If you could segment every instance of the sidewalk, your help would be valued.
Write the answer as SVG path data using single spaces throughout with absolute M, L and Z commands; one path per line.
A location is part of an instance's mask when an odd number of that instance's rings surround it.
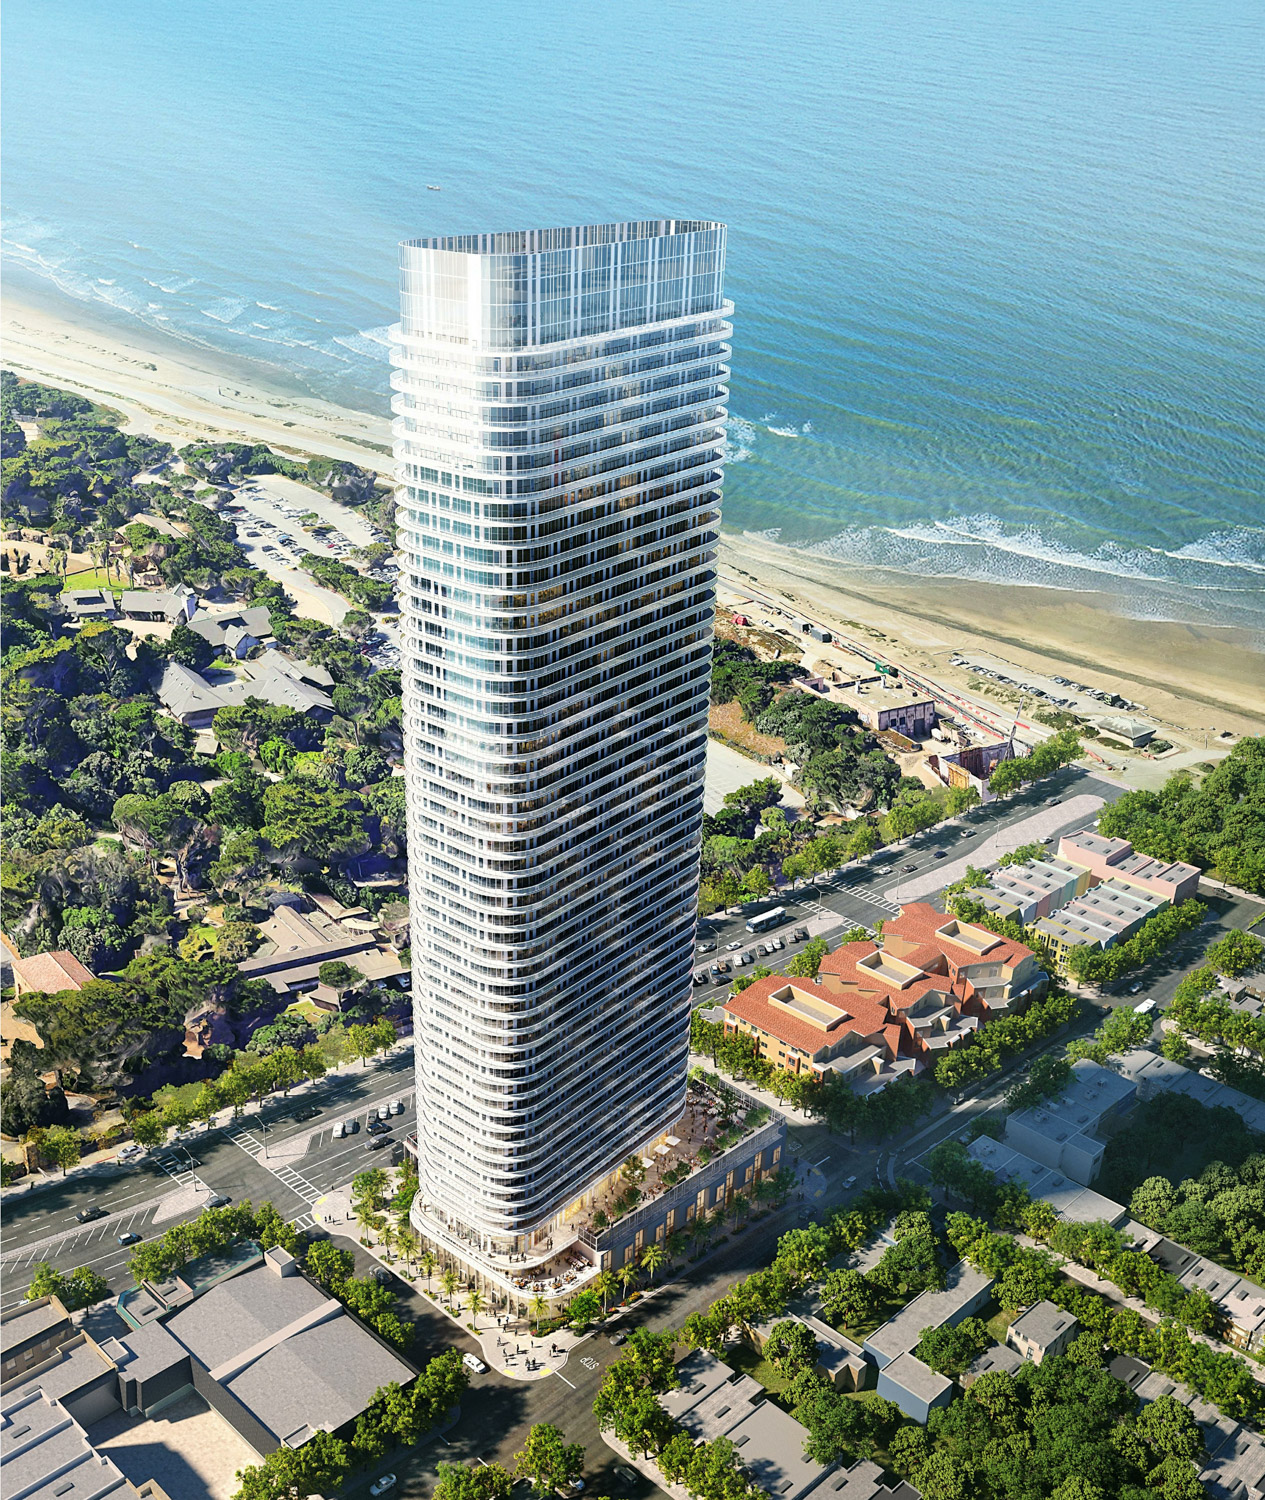
M 400 1039 L 366 1068 L 359 1059 L 340 1064 L 315 1081 L 305 1080 L 296 1084 L 286 1093 L 273 1092 L 251 1111 L 249 1104 L 238 1114 L 231 1106 L 217 1112 L 212 1121 L 191 1126 L 186 1132 L 169 1133 L 167 1139 L 148 1151 L 147 1156 L 176 1142 L 181 1144 L 235 1124 L 245 1127 L 250 1120 L 257 1120 L 263 1105 L 279 1102 L 296 1103 L 318 1096 L 324 1088 L 349 1076 L 361 1077 L 370 1076 L 400 1053 L 413 1048 L 413 1037 Z M 83 1174 L 102 1175 L 102 1169 L 127 1167 L 117 1159 L 119 1151 L 130 1142 L 125 1140 L 114 1146 L 86 1154 L 63 1175 L 59 1169 L 38 1170 L 0 1191 L 0 1203 Z M 287 1137 L 277 1148 L 278 1160 L 296 1159 L 306 1154 L 311 1139 L 330 1123 L 326 1121 L 315 1124 L 311 1130 Z M 413 1085 L 401 1086 L 404 1093 Z
M 1124 1295 L 1113 1283 L 1099 1276 L 1091 1269 L 1071 1260 L 1062 1260 L 1060 1270 L 1071 1279 L 1116 1305 L 1136 1312 L 1150 1324 L 1157 1325 L 1163 1321 L 1163 1315 L 1148 1306 L 1140 1299 Z M 1258 1383 L 1265 1384 L 1265 1367 L 1233 1346 L 1187 1327 L 1186 1332 L 1191 1340 L 1202 1343 L 1215 1353 L 1230 1353 L 1240 1358 Z M 1021 1234 L 1015 1236 L 1016 1241 L 1028 1248 L 1048 1251 L 1048 1246 L 1029 1236 Z
M 374 1234 L 362 1235 L 353 1213 L 349 1192 L 339 1189 L 318 1199 L 311 1209 L 315 1223 L 336 1233 L 360 1241 L 371 1255 L 409 1286 L 428 1299 L 435 1309 L 453 1322 L 464 1333 L 472 1335 L 480 1345 L 485 1364 L 508 1378 L 528 1381 L 544 1379 L 564 1369 L 570 1352 L 596 1330 L 592 1329 L 580 1335 L 567 1328 L 538 1338 L 532 1330 L 530 1320 L 503 1313 L 482 1311 L 476 1321 L 462 1305 L 460 1293 L 455 1294 L 456 1307 L 449 1306 L 435 1278 L 411 1270 L 405 1258 L 389 1256 Z M 640 1301 L 653 1292 L 643 1292 Z

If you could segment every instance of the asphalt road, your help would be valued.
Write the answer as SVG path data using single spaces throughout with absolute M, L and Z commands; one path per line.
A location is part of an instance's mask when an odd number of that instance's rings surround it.
M 118 1289 L 128 1284 L 125 1266 L 132 1249 L 117 1244 L 119 1234 L 138 1233 L 145 1239 L 157 1237 L 174 1223 L 196 1216 L 213 1193 L 239 1200 L 272 1201 L 282 1216 L 308 1226 L 310 1205 L 325 1192 L 347 1183 L 362 1167 L 389 1161 L 391 1152 L 368 1153 L 367 1107 L 399 1098 L 405 1102 L 405 1113 L 392 1117 L 392 1137 L 399 1142 L 414 1128 L 412 1050 L 404 1047 L 374 1067 L 340 1075 L 309 1090 L 269 1102 L 262 1114 L 254 1108 L 232 1125 L 208 1131 L 195 1128 L 182 1143 L 157 1149 L 134 1166 L 102 1166 L 7 1198 L 0 1238 L 0 1270 L 4 1277 L 4 1306 L 19 1301 L 30 1279 L 32 1264 L 45 1260 L 64 1270 L 88 1264 Z M 74 1215 L 90 1206 L 104 1207 L 109 1217 L 80 1228 Z M 333 1137 L 338 1122 L 354 1118 L 360 1123 L 359 1133 L 341 1141 Z M 296 1158 L 284 1148 L 300 1136 L 310 1136 L 306 1151 Z M 318 1109 L 318 1117 L 300 1122 L 292 1117 L 303 1104 Z
M 699 968 L 754 947 L 765 934 L 748 934 L 745 923 L 752 914 L 780 905 L 787 909 L 789 920 L 771 932 L 787 940 L 787 947 L 773 958 L 756 960 L 779 970 L 803 944 L 791 944 L 788 930 L 811 923 L 813 934 L 832 938 L 854 925 L 872 929 L 876 921 L 897 915 L 900 906 L 885 894 L 888 890 L 928 872 L 932 867 L 968 858 L 999 831 L 1041 812 L 1057 813 L 1046 805 L 1052 796 L 1064 801 L 1086 793 L 1110 802 L 1122 795 L 1122 788 L 1072 767 L 1007 800 L 972 810 L 961 818 L 935 827 L 880 852 L 866 862 L 849 866 L 834 878 L 820 880 L 795 892 L 782 892 L 740 913 L 719 913 L 700 922 L 700 945 L 715 943 L 715 950 L 700 951 L 696 956 Z M 733 974 L 695 988 L 695 1004 L 710 1003 L 726 994 L 733 977 L 743 971 L 735 967 Z M 1053 849 L 1060 834 L 1085 826 L 1084 816 L 1073 816 L 1056 824 Z M 942 885 L 924 899 L 941 905 Z

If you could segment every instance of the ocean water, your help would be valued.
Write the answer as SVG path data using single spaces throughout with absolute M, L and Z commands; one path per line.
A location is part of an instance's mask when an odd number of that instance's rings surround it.
M 463 4 L 312 0 L 9 0 L 4 18 L 4 259 L 103 312 L 284 371 L 321 396 L 379 413 L 387 407 L 385 327 L 395 318 L 395 241 L 402 236 L 668 214 L 730 223 L 730 292 L 738 306 L 726 523 L 835 556 L 926 574 L 1113 592 L 1128 615 L 1265 627 L 1265 8 L 1256 0 L 785 0 L 589 0 L 464 0 Z

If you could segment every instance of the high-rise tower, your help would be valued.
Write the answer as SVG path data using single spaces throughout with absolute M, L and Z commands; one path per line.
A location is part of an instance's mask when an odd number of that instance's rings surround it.
M 392 340 L 404 648 L 404 697 L 420 1179 L 414 1224 L 493 1260 L 536 1255 L 584 1205 L 594 1186 L 670 1128 L 684 1106 L 731 312 L 722 294 L 726 229 L 717 223 L 663 220 L 406 241 L 401 247 L 401 320 Z

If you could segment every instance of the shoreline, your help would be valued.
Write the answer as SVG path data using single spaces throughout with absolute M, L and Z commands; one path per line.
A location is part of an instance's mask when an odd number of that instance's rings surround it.
M 3 366 L 18 373 L 86 395 L 125 414 L 131 427 L 181 445 L 212 432 L 227 439 L 266 442 L 278 448 L 350 460 L 390 478 L 392 474 L 390 418 L 338 406 L 310 394 L 302 384 L 259 362 L 231 358 L 135 322 L 123 326 L 94 309 L 57 295 L 9 289 L 13 279 L 6 269 L 6 288 L 2 303 Z
M 888 649 L 950 684 L 965 687 L 970 673 L 950 666 L 949 655 L 964 648 L 987 651 L 1035 671 L 1058 672 L 1103 688 L 1119 688 L 1195 743 L 1228 729 L 1237 734 L 1265 731 L 1265 660 L 1252 633 L 1240 628 L 1130 619 L 1117 611 L 1111 594 L 916 576 L 889 569 L 868 568 L 726 530 L 720 544 L 720 584 L 734 592 L 757 587 L 839 625 L 878 634 Z M 280 449 L 347 459 L 390 478 L 390 419 L 328 403 L 261 363 L 222 356 L 136 323 L 126 327 L 57 293 L 6 290 L 2 311 L 4 367 L 91 397 L 122 411 L 129 426 L 180 445 L 211 433 L 239 441 L 263 441 Z

